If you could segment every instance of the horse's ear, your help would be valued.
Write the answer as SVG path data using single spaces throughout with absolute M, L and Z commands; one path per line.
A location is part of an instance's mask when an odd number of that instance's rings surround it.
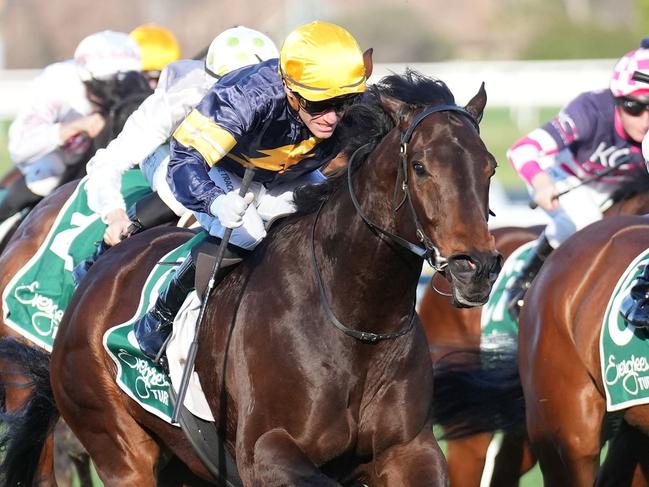
M 365 75 L 367 81 L 370 78 L 373 71 L 373 59 L 372 61 L 373 48 L 368 48 L 363 54 L 363 58 L 365 69 Z
M 485 84 L 483 81 L 478 92 L 469 102 L 465 107 L 465 108 L 475 119 L 477 123 L 480 123 L 487 100 L 487 97 L 485 88 Z
M 395 98 L 388 96 L 384 95 L 380 95 L 380 103 L 383 109 L 389 114 L 396 126 L 401 126 L 403 121 L 403 117 L 407 111 L 407 104 Z

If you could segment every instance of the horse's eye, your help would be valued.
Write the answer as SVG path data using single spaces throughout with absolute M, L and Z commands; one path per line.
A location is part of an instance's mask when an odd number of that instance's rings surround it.
M 425 168 L 421 162 L 417 161 L 412 161 L 412 166 L 416 174 L 420 176 L 427 174 L 427 172 Z

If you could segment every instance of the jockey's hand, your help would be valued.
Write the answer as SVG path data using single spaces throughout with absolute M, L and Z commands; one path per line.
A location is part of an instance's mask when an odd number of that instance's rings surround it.
M 117 208 L 107 213 L 105 219 L 108 225 L 104 234 L 104 240 L 108 245 L 112 246 L 116 245 L 129 236 L 128 229 L 132 222 L 125 211 L 121 208 Z
M 103 129 L 106 123 L 105 118 L 99 113 L 93 113 L 91 114 L 61 125 L 59 131 L 60 138 L 64 142 L 76 135 L 83 132 L 86 132 L 90 138 L 95 138 Z
M 217 217 L 223 226 L 229 228 L 235 228 L 241 226 L 243 222 L 243 217 L 248 207 L 254 198 L 254 194 L 250 191 L 243 197 L 239 196 L 238 190 L 233 190 L 224 195 L 218 196 L 210 206 L 210 212 Z
M 546 172 L 541 172 L 533 177 L 531 183 L 534 190 L 533 197 L 534 202 L 540 207 L 549 212 L 557 210 L 560 206 L 557 197 L 557 190 L 552 180 Z

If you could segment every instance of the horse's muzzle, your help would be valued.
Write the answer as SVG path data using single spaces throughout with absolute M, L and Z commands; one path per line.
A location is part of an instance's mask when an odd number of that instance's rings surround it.
M 501 254 L 495 252 L 476 252 L 465 254 L 455 254 L 448 259 L 448 268 L 447 277 L 452 285 L 453 299 L 453 304 L 458 307 L 471 307 L 480 306 L 487 302 L 492 287 L 502 267 L 503 260 Z

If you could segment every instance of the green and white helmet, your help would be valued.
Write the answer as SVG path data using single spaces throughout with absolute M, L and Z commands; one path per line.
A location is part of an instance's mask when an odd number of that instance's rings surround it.
M 218 78 L 236 69 L 270 59 L 279 57 L 279 53 L 275 44 L 269 37 L 262 33 L 242 26 L 238 26 L 226 30 L 213 39 L 208 49 L 205 62 L 205 70 L 213 76 Z

